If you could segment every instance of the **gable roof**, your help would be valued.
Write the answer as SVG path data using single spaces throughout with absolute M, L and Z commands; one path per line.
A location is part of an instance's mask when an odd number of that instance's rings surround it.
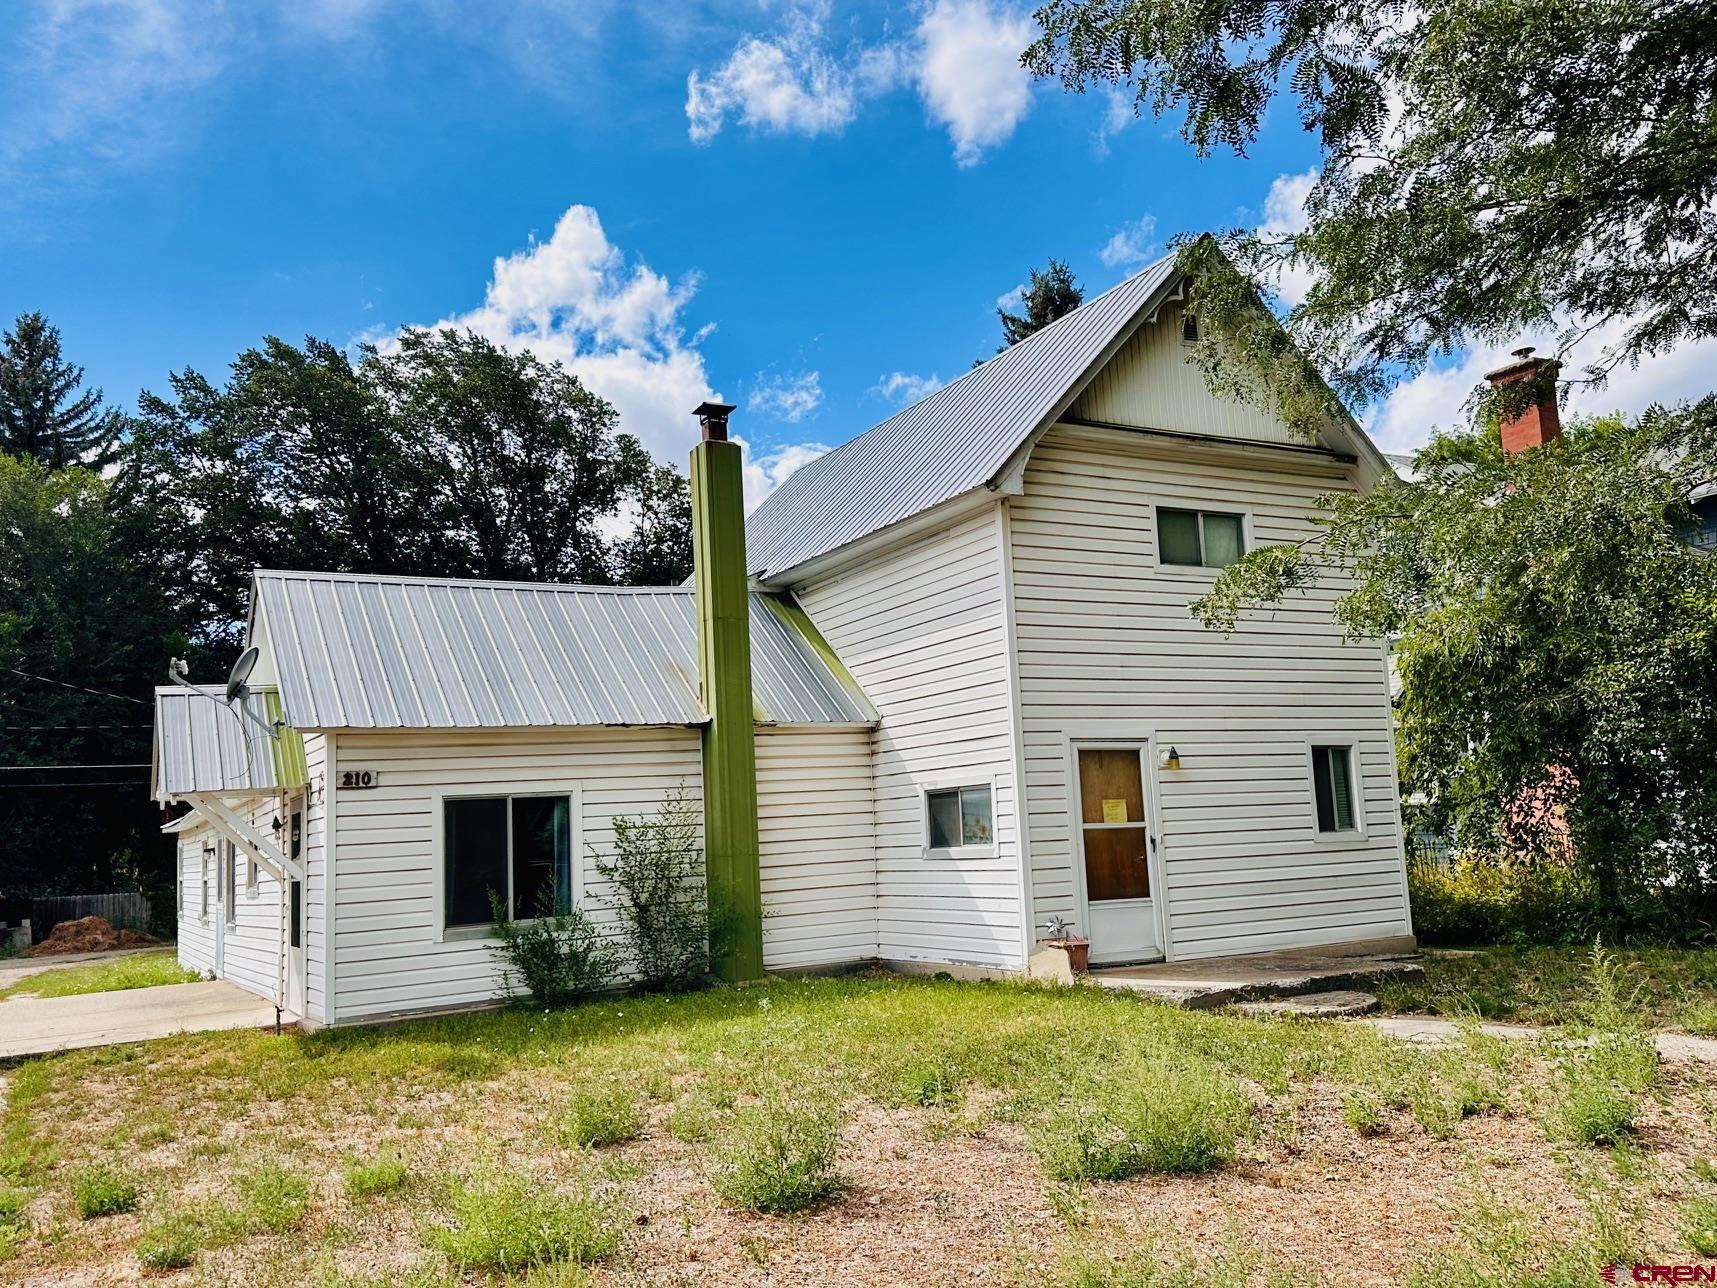
M 1166 294 L 1174 276 L 1174 255 L 1169 255 L 862 434 L 794 471 L 748 518 L 748 561 L 754 578 L 778 574 L 938 504 L 988 484 L 1036 429 L 1061 411 L 1089 374 L 1126 334 L 1147 305 Z
M 683 588 L 624 588 L 258 570 L 254 576 L 251 633 L 267 637 L 285 720 L 296 728 L 446 728 L 698 725 L 710 718 L 699 701 L 697 624 L 693 591 Z M 845 677 L 837 676 L 811 641 L 761 594 L 751 595 L 751 628 L 754 706 L 759 722 L 790 724 L 874 724 L 877 713 Z
M 1099 369 L 1180 284 L 1172 253 L 850 441 L 799 468 L 748 516 L 748 561 L 751 577 L 764 582 L 935 506 L 995 483 L 1019 452 L 1069 407 Z M 1358 424 L 1345 416 L 1331 434 L 1342 447 L 1350 446 L 1373 475 L 1385 475 L 1390 468 Z
M 302 738 L 295 729 L 284 728 L 276 740 L 264 728 L 282 715 L 278 693 L 272 688 L 255 689 L 229 706 L 220 687 L 193 691 L 175 684 L 155 689 L 153 785 L 155 799 L 163 801 L 190 793 L 245 794 L 302 786 L 308 779 Z

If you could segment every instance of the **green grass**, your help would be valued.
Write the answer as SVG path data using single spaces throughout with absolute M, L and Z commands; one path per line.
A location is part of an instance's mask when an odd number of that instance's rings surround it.
M 135 1247 L 137 1258 L 147 1270 L 164 1271 L 183 1268 L 191 1265 L 202 1245 L 203 1233 L 198 1222 L 190 1214 L 177 1212 L 154 1219 L 145 1226 Z
M 1219 1168 L 1233 1159 L 1239 1138 L 1250 1124 L 1250 1106 L 1232 1078 L 1207 1065 L 1147 1060 L 1134 1064 L 1110 1062 L 1102 1085 L 1073 1088 L 1074 1094 L 1056 1107 L 1032 1136 L 1032 1146 L 1053 1178 L 1066 1182 L 1124 1179 L 1141 1173 L 1192 1174 Z
M 133 1211 L 138 1204 L 139 1192 L 136 1183 L 110 1166 L 102 1165 L 82 1171 L 75 1179 L 73 1189 L 75 1203 L 80 1217 L 87 1220 Z
M 637 1096 L 629 1087 L 617 1084 L 597 1085 L 578 1088 L 572 1096 L 565 1111 L 554 1125 L 554 1134 L 561 1143 L 574 1148 L 609 1146 L 634 1139 L 643 1132 L 646 1119 Z
M 173 948 L 129 954 L 104 961 L 93 961 L 58 967 L 27 976 L 0 989 L 0 1000 L 16 996 L 59 997 L 192 982 L 202 977 L 180 966 Z
M 425 1243 L 442 1253 L 456 1270 L 467 1273 L 512 1275 L 557 1263 L 590 1263 L 612 1254 L 620 1244 L 620 1228 L 611 1204 L 587 1188 L 568 1194 L 526 1174 L 484 1174 L 458 1185 L 452 1199 L 452 1225 L 431 1227 L 425 1234 Z
M 308 1210 L 308 1186 L 304 1179 L 272 1163 L 240 1177 L 238 1187 L 244 1201 L 243 1215 L 250 1226 L 273 1233 L 285 1233 L 301 1226 Z
M 1469 953 L 1428 952 L 1425 957 L 1426 980 L 1418 984 L 1387 984 L 1378 991 L 1385 1012 L 1421 1012 L 1449 1016 L 1475 1015 L 1491 1020 L 1546 1024 L 1578 1024 L 1589 1020 L 1591 945 L 1566 947 L 1489 947 Z M 1636 996 L 1641 1019 L 1655 1027 L 1682 1026 L 1695 1033 L 1717 1036 L 1717 949 L 1605 949 Z
M 396 1154 L 386 1154 L 369 1161 L 355 1162 L 347 1167 L 344 1176 L 346 1193 L 354 1199 L 363 1199 L 402 1189 L 407 1180 L 408 1166 L 405 1159 Z
M 829 1200 L 841 1187 L 836 1167 L 840 1136 L 838 1112 L 833 1104 L 823 1099 L 790 1099 L 777 1093 L 737 1113 L 727 1132 L 727 1142 L 718 1155 L 712 1182 L 718 1194 L 732 1206 L 764 1213 L 781 1214 L 805 1210 Z

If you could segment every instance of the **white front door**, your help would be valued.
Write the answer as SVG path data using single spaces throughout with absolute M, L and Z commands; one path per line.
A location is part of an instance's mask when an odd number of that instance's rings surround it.
M 1161 958 L 1153 877 L 1154 827 L 1150 820 L 1146 786 L 1146 744 L 1136 743 L 1083 743 L 1072 746 L 1072 770 L 1076 780 L 1076 847 L 1085 909 L 1084 928 L 1090 942 L 1090 960 L 1095 963 L 1130 962 Z

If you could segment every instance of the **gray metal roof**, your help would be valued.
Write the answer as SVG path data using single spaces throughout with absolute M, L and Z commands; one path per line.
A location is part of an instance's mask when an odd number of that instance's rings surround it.
M 177 685 L 155 689 L 154 796 L 163 801 L 190 793 L 250 793 L 302 786 L 306 780 L 302 742 L 295 730 L 284 729 L 279 739 L 271 738 L 263 727 L 280 717 L 280 701 L 273 690 L 256 690 L 229 707 L 222 688 L 204 688 L 199 694 Z M 262 723 L 247 718 L 241 706 Z
M 297 728 L 414 728 L 696 725 L 709 719 L 698 698 L 696 617 L 693 591 L 686 588 L 623 588 L 258 571 L 253 584 L 252 643 L 266 637 L 287 722 Z M 754 705 L 759 722 L 787 724 L 867 724 L 877 715 L 860 693 L 835 675 L 806 638 L 754 593 L 751 620 Z
M 1174 276 L 1174 258 L 1171 254 L 852 440 L 799 468 L 748 517 L 748 561 L 752 575 L 760 578 L 779 573 L 990 482 L 1020 446 L 1071 399 L 1100 360 Z

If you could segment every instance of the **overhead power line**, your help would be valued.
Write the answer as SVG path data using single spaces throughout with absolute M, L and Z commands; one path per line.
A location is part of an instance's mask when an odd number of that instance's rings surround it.
M 14 667 L 6 667 L 7 671 L 25 678 L 71 690 L 108 698 L 130 702 L 140 705 L 153 706 L 151 702 L 128 695 L 111 692 L 68 683 L 30 673 Z

